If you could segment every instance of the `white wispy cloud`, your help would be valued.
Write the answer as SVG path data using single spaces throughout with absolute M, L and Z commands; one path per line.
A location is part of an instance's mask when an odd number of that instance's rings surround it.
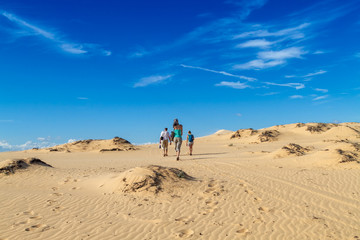
M 321 75 L 327 73 L 327 71 L 323 70 L 318 70 L 318 71 L 310 73 L 303 75 L 285 75 L 285 78 L 305 78 L 312 77 L 317 75 Z
M 271 32 L 266 29 L 262 29 L 258 30 L 245 32 L 234 36 L 233 38 L 235 39 L 244 38 L 249 38 L 268 37 L 276 37 L 287 36 L 291 36 L 296 39 L 299 38 L 303 37 L 303 35 L 300 31 L 310 26 L 310 23 L 303 23 L 298 26 L 290 28 L 286 28 L 276 31 Z
M 260 8 L 266 4 L 268 0 L 253 0 L 251 1 L 247 0 L 243 1 L 233 0 L 227 0 L 226 3 L 231 4 L 233 4 L 241 7 L 241 11 L 238 13 L 240 18 L 243 19 L 250 15 L 251 12 L 256 9 Z
M 236 116 L 240 117 L 244 116 L 240 113 L 236 113 Z
M 77 99 L 82 100 L 88 100 L 88 98 L 86 97 L 77 97 Z
M 94 54 L 106 56 L 111 56 L 111 51 L 103 49 L 103 48 L 96 44 L 84 43 L 80 44 L 67 41 L 63 39 L 57 34 L 50 31 L 46 30 L 19 17 L 14 14 L 10 13 L 6 11 L 0 11 L 0 15 L 1 15 L 13 23 L 20 27 L 22 31 L 19 37 L 23 37 L 25 32 L 27 36 L 34 36 L 43 38 L 64 52 L 77 55 L 90 54 Z M 14 34 L 18 34 L 20 30 L 16 29 L 12 29 Z
M 3 140 L 0 140 L 0 148 L 5 149 L 11 149 L 12 147 L 12 145 L 11 145 L 7 142 Z
M 356 58 L 360 58 L 360 52 L 359 52 L 355 54 L 355 56 Z
M 257 95 L 261 96 L 271 96 L 279 94 L 281 92 L 269 92 L 268 93 L 260 94 Z
M 302 77 L 309 77 L 313 76 L 320 75 L 327 73 L 327 71 L 323 70 L 319 70 L 319 71 L 312 73 L 307 74 Z
M 353 1 L 345 1 L 338 4 L 340 2 L 329 0 L 325 0 L 323 1 L 316 1 L 309 7 L 290 14 L 290 16 L 296 18 L 305 17 L 311 16 L 312 19 L 316 19 L 315 23 L 322 24 L 327 23 L 349 14 L 351 12 L 358 11 L 359 5 L 357 0 Z
M 5 140 L 0 140 L 0 151 L 20 151 L 35 148 L 44 148 L 51 147 L 56 145 L 57 144 L 46 141 L 46 139 L 42 140 L 42 138 L 39 138 L 38 140 L 39 142 L 28 141 L 23 144 L 15 145 L 13 145 L 9 143 Z
M 66 43 L 62 43 L 64 44 L 60 44 L 60 47 L 63 51 L 74 54 L 85 54 L 89 51 L 84 50 L 84 47 L 82 45 L 78 44 Z
M 291 47 L 289 48 L 284 49 L 277 51 L 267 51 L 259 52 L 258 54 L 258 58 L 266 60 L 283 60 L 293 58 L 301 58 L 302 56 L 308 52 L 304 51 L 302 47 Z
M 254 81 L 258 79 L 254 78 L 245 76 L 232 74 L 224 71 L 218 71 L 210 69 L 195 66 L 183 65 L 185 64 L 181 64 L 179 65 L 185 68 L 188 68 L 201 70 L 214 73 L 221 74 L 227 76 L 243 79 L 249 81 Z
M 170 50 L 176 49 L 180 46 L 191 45 L 196 42 L 207 43 L 216 43 L 224 41 L 229 41 L 229 39 L 232 39 L 235 31 L 237 32 L 240 25 L 243 25 L 242 20 L 246 19 L 251 13 L 253 11 L 260 8 L 266 4 L 267 0 L 235 1 L 230 1 L 230 0 L 225 3 L 237 5 L 233 9 L 234 14 L 230 17 L 226 17 L 214 20 L 198 27 L 187 33 L 180 38 L 171 43 L 162 46 L 158 46 L 152 49 L 147 49 L 146 54 L 142 54 L 142 51 L 129 54 L 130 57 L 140 57 Z
M 297 90 L 305 88 L 305 85 L 301 83 L 282 83 L 284 84 L 269 82 L 264 82 L 265 84 L 270 85 L 285 87 L 289 87 L 297 89 Z
M 55 35 L 52 33 L 42 29 L 21 19 L 16 16 L 13 14 L 3 11 L 2 14 L 5 17 L 9 20 L 19 25 L 32 31 L 35 35 L 39 35 L 43 37 L 51 40 L 55 40 Z
M 314 98 L 313 101 L 316 101 L 325 99 L 329 97 L 329 95 L 325 95 L 323 96 L 319 96 Z
M 273 67 L 286 63 L 286 61 L 282 60 L 277 60 L 265 61 L 261 59 L 256 59 L 243 64 L 237 64 L 233 66 L 233 69 L 240 69 L 238 70 L 245 69 L 243 70 L 252 69 L 258 70 L 263 69 Z
M 140 87 L 146 87 L 146 86 L 162 82 L 168 79 L 169 79 L 175 75 L 155 75 L 153 76 L 145 77 L 140 79 L 137 83 L 135 83 L 133 87 L 135 88 Z
M 300 99 L 305 98 L 301 95 L 293 95 L 289 97 L 292 99 Z
M 240 44 L 236 45 L 236 48 L 267 48 L 274 44 L 276 42 L 272 42 L 265 40 L 267 39 L 253 39 L 255 40 L 250 40 Z
M 289 48 L 284 49 L 277 51 L 262 51 L 257 54 L 258 59 L 253 60 L 243 64 L 237 64 L 232 67 L 235 69 L 258 69 L 256 70 L 263 69 L 273 67 L 287 63 L 287 59 L 296 58 L 300 58 L 308 52 L 304 51 L 302 47 L 291 47 Z
M 324 89 L 316 88 L 313 90 L 325 93 L 329 92 L 328 91 L 328 89 Z
M 250 86 L 245 83 L 241 83 L 240 81 L 235 82 L 231 82 L 223 81 L 217 84 L 214 85 L 219 87 L 222 86 L 233 88 L 236 89 L 241 89 L 250 88 Z

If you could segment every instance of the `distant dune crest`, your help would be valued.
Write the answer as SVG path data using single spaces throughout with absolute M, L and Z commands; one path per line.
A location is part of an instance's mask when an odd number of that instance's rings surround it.
M 105 140 L 94 140 L 92 139 L 76 141 L 71 143 L 67 143 L 62 145 L 58 145 L 53 147 L 42 149 L 40 150 L 43 150 L 51 152 L 102 152 L 123 151 L 136 150 L 137 148 L 128 141 L 122 138 L 118 137 L 114 137 L 113 139 Z M 32 149 L 35 150 L 39 150 L 37 149 Z

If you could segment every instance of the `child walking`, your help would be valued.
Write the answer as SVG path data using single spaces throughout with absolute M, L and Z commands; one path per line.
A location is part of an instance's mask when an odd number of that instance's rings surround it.
M 192 154 L 193 147 L 194 141 L 194 135 L 190 132 L 192 131 L 188 131 L 187 139 L 186 142 L 186 146 L 189 146 L 189 153 L 191 157 Z

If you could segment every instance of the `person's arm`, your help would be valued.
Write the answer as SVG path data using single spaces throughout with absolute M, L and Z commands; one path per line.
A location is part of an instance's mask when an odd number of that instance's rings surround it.
M 167 132 L 167 137 L 169 141 L 170 145 L 171 143 L 171 139 L 170 134 L 171 133 Z
M 187 135 L 186 144 L 187 147 L 188 143 L 189 135 Z
M 183 127 L 184 126 L 180 125 L 181 131 L 181 137 L 183 134 Z

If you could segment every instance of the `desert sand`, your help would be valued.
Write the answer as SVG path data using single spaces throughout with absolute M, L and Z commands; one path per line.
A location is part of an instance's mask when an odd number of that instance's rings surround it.
M 236 131 L 221 130 L 212 135 L 195 139 L 193 156 L 187 155 L 187 147 L 183 145 L 180 161 L 176 161 L 174 147 L 170 146 L 170 156 L 163 158 L 157 144 L 152 145 L 134 146 L 122 138 L 106 140 L 86 140 L 45 149 L 36 149 L 19 152 L 0 152 L 0 239 L 72 239 L 261 239 L 360 239 L 360 123 L 323 124 L 315 123 L 298 123 L 271 127 L 264 129 L 243 129 Z

